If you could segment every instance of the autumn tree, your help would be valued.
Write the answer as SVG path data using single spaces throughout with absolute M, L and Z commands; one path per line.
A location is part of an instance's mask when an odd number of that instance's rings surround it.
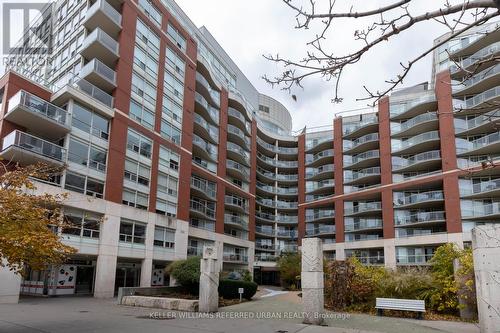
M 269 83 L 290 91 L 294 87 L 302 87 L 303 80 L 309 77 L 318 76 L 334 83 L 334 102 L 341 102 L 343 98 L 339 94 L 339 86 L 347 68 L 356 64 L 363 58 L 368 57 L 375 47 L 389 47 L 396 38 L 411 30 L 414 30 L 431 21 L 440 22 L 449 32 L 446 37 L 433 45 L 417 46 L 417 55 L 411 59 L 393 59 L 401 65 L 400 72 L 394 78 L 385 78 L 385 87 L 374 92 L 364 85 L 366 96 L 358 98 L 358 100 L 367 100 L 375 104 L 379 99 L 388 94 L 402 83 L 414 65 L 451 40 L 475 27 L 483 25 L 500 15 L 500 0 L 441 0 L 432 2 L 432 8 L 425 7 L 425 11 L 419 10 L 415 7 L 423 4 L 420 0 L 389 0 L 379 8 L 372 8 L 374 1 L 298 0 L 282 0 L 284 5 L 295 15 L 296 29 L 313 31 L 313 37 L 304 47 L 304 55 L 302 59 L 293 59 L 279 55 L 264 55 L 267 59 L 278 64 L 281 72 L 276 75 L 262 77 Z M 351 21 L 359 22 L 364 28 L 355 31 L 353 37 L 354 50 L 343 53 L 336 52 L 335 43 L 329 42 L 337 35 L 343 33 L 342 28 Z M 499 61 L 497 57 L 483 61 Z M 494 29 L 500 29 L 499 24 Z M 473 75 L 474 70 L 468 74 Z
M 58 228 L 63 225 L 63 217 L 61 211 L 62 201 L 65 195 L 40 194 L 36 193 L 36 187 L 33 178 L 46 179 L 62 171 L 42 165 L 34 165 L 26 167 L 15 167 L 11 170 L 1 165 L 0 186 L 0 264 L 17 273 L 22 273 L 26 265 L 36 270 L 44 269 L 49 265 L 55 265 L 63 263 L 69 254 L 75 253 L 75 249 L 61 243 L 59 236 L 53 232 L 54 228 Z

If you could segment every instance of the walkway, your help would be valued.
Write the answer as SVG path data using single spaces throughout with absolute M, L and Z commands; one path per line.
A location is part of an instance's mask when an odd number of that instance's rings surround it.
M 107 332 L 126 333 L 139 332 L 143 333 L 156 332 L 197 333 L 225 332 L 252 333 L 274 333 L 278 332 L 295 333 L 371 333 L 378 332 L 399 333 L 403 332 L 434 333 L 450 332 L 455 333 L 475 333 L 480 332 L 475 325 L 459 323 L 421 321 L 361 315 L 354 315 L 344 319 L 328 319 L 328 324 L 335 327 L 318 327 L 302 325 L 300 318 L 264 319 L 263 317 L 279 313 L 288 313 L 287 317 L 293 317 L 294 311 L 301 312 L 297 293 L 289 293 L 261 298 L 254 301 L 223 308 L 217 316 L 234 317 L 222 319 L 198 318 L 180 318 L 181 315 L 192 314 L 121 306 L 116 305 L 116 300 L 101 300 L 83 297 L 55 298 L 32 298 L 22 299 L 21 303 L 16 305 L 0 305 L 0 333 L 38 333 L 42 332 L 65 333 Z M 236 319 L 235 316 L 253 317 L 251 319 Z

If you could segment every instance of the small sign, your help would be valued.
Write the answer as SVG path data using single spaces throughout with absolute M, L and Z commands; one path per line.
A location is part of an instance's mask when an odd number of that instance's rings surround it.
M 244 292 L 244 288 L 238 288 L 238 292 L 239 294 L 243 294 Z

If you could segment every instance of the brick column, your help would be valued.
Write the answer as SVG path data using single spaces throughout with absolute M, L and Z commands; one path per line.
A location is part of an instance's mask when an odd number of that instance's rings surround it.
M 441 148 L 442 170 L 444 172 L 457 169 L 457 162 L 454 123 L 450 72 L 447 70 L 437 74 L 436 81 L 435 92 L 438 104 L 438 109 L 439 131 Z M 443 189 L 445 201 L 446 225 L 448 233 L 458 233 L 462 232 L 460 201 L 460 197 L 458 181 L 458 173 L 444 175 L 443 180 Z
M 256 183 L 256 174 L 257 152 L 257 124 L 255 119 L 252 120 L 251 143 L 251 154 L 250 183 L 250 187 L 249 191 L 253 196 L 249 200 L 249 240 L 255 241 L 255 213 L 256 209 L 255 205 Z
M 303 133 L 298 136 L 298 205 L 298 245 L 302 245 L 302 240 L 305 236 L 306 225 L 305 218 L 305 207 L 301 204 L 305 203 L 305 189 L 306 191 L 305 182 L 305 133 Z
M 336 198 L 344 194 L 343 167 L 343 144 L 342 121 L 341 116 L 334 119 L 334 171 L 335 193 Z M 343 198 L 334 199 L 335 209 L 335 217 L 336 239 L 336 243 L 343 243 L 345 239 L 344 228 L 344 202 Z
M 228 107 L 228 93 L 224 88 L 220 94 L 220 103 L 219 126 L 219 135 L 218 158 L 217 175 L 220 177 L 217 182 L 217 191 L 216 214 L 216 233 L 224 234 L 225 191 L 225 183 L 220 179 L 225 179 L 226 175 L 227 137 L 227 133 L 228 121 L 227 117 Z

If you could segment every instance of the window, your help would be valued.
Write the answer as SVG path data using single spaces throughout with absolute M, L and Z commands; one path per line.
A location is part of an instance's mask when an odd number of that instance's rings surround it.
M 131 88 L 134 93 L 146 102 L 149 103 L 151 108 L 154 109 L 156 102 L 156 94 L 157 90 L 152 84 L 146 81 L 143 77 L 139 75 L 135 72 L 133 72 L 132 77 L 132 84 Z
M 161 214 L 168 216 L 174 217 L 176 216 L 177 208 L 177 204 L 169 201 L 160 199 L 158 198 L 156 202 L 156 213 Z
M 159 54 L 160 38 L 145 24 L 141 20 L 137 20 L 136 39 L 142 41 L 149 50 L 147 51 L 152 51 L 158 58 Z
M 172 40 L 181 50 L 185 52 L 186 50 L 186 40 L 181 34 L 178 29 L 177 29 L 170 24 L 168 24 L 167 29 L 167 33 L 168 35 Z
M 74 191 L 80 193 L 92 196 L 99 198 L 103 198 L 104 187 L 104 183 L 100 181 L 92 179 L 88 177 L 76 174 L 76 173 L 69 172 L 66 174 L 65 189 Z
M 157 81 L 158 65 L 158 61 L 149 54 L 138 45 L 136 44 L 134 52 L 134 63 L 143 70 L 147 74 L 156 82 Z
M 62 232 L 64 234 L 74 235 L 77 236 L 90 238 L 94 238 L 98 239 L 100 234 L 100 221 L 102 220 L 102 216 L 91 212 L 87 212 L 82 210 L 72 209 L 65 208 L 64 213 L 65 223 L 68 225 L 63 227 Z
M 170 72 L 166 71 L 165 74 L 164 80 L 166 92 L 168 91 L 170 94 L 167 95 L 172 96 L 180 103 L 183 103 L 183 99 L 184 87 L 183 83 L 176 78 Z
M 133 100 L 131 100 L 130 109 L 130 116 L 133 120 L 134 119 L 140 123 L 145 127 L 151 129 L 155 128 L 154 127 L 154 120 L 155 122 L 154 112 L 150 110 Z
M 167 119 L 172 119 L 180 123 L 182 122 L 182 115 L 183 113 L 182 106 L 171 98 L 166 95 L 163 95 L 162 116 Z
M 269 107 L 263 105 L 259 105 L 259 111 L 266 112 L 264 113 L 269 113 L 270 111 Z
M 161 28 L 162 15 L 160 11 L 148 0 L 139 0 L 138 2 L 139 8 L 141 8 L 150 19 L 154 22 Z
M 108 120 L 74 102 L 72 113 L 72 126 L 81 130 L 85 132 L 93 135 L 104 140 L 108 140 L 109 136 L 109 122 Z
M 176 153 L 167 148 L 160 146 L 159 155 L 159 165 L 172 170 L 178 171 L 179 166 L 180 156 Z
M 180 136 L 180 130 L 178 129 L 168 122 L 162 118 L 161 122 L 161 126 L 160 133 L 161 131 L 161 136 L 174 142 L 175 143 L 180 144 L 181 137 Z
M 149 197 L 148 194 L 142 193 L 141 192 L 125 188 L 123 191 L 122 203 L 129 206 L 144 210 L 147 210 L 148 206 Z
M 169 196 L 177 196 L 178 190 L 178 179 L 175 177 L 166 174 L 159 171 L 158 176 L 158 185 L 157 189 L 158 193 L 158 197 L 162 198 L 166 198 L 167 194 Z
M 125 159 L 125 165 L 124 178 L 135 183 L 145 186 L 149 186 L 150 180 L 150 167 L 147 166 L 136 161 L 129 159 Z
M 129 128 L 127 138 L 127 149 L 128 149 L 145 157 L 150 159 L 152 154 L 152 141 L 146 137 L 136 132 Z
M 171 70 L 174 73 L 178 73 L 176 74 L 180 75 L 183 79 L 185 75 L 185 63 L 183 59 L 177 55 L 177 53 L 171 49 L 172 48 L 167 47 L 166 52 L 166 68 Z
M 154 246 L 157 246 L 166 248 L 173 249 L 175 245 L 175 231 L 164 227 L 157 226 L 155 227 L 154 242 Z
M 88 143 L 77 140 L 73 136 L 70 140 L 68 152 L 68 160 L 77 164 L 88 167 L 105 173 L 106 167 L 107 152 Z
M 127 220 L 122 220 L 120 224 L 120 230 L 119 239 L 121 242 L 141 244 L 145 244 L 146 230 L 146 225 L 138 222 Z

